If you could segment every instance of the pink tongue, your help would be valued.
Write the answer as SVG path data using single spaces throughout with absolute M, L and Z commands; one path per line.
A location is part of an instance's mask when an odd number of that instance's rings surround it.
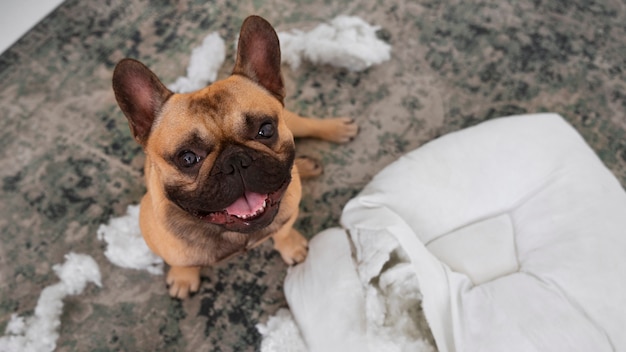
M 268 196 L 260 194 L 246 191 L 246 193 L 232 204 L 225 209 L 229 214 L 237 216 L 249 215 L 253 215 L 258 211 L 262 209 L 264 202 Z

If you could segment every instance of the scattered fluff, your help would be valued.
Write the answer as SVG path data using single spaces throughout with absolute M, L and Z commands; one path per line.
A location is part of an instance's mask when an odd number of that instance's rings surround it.
M 361 18 L 352 16 L 338 16 L 326 24 L 321 24 L 309 32 L 298 30 L 278 33 L 281 44 L 282 60 L 290 65 L 294 70 L 298 68 L 302 60 L 306 59 L 315 64 L 325 64 L 348 69 L 352 71 L 362 71 L 373 65 L 381 63 L 390 59 L 391 46 L 376 37 L 376 32 L 380 27 L 370 25 Z
M 261 352 L 277 352 L 281 351 L 298 352 L 306 352 L 307 349 L 298 329 L 289 310 L 282 308 L 275 315 L 269 318 L 266 324 L 258 324 L 256 327 L 263 338 L 260 348 Z
M 98 239 L 106 241 L 107 247 L 104 254 L 113 264 L 121 267 L 141 270 L 145 270 L 152 274 L 159 275 L 163 273 L 163 263 L 162 259 L 154 254 L 147 246 L 141 234 L 139 227 L 139 205 L 129 205 L 125 216 L 110 219 L 109 224 L 103 224 L 98 228 L 97 233 Z
M 80 294 L 89 281 L 101 287 L 101 277 L 99 268 L 93 258 L 87 255 L 70 253 L 65 256 L 66 260 L 64 264 L 53 266 L 53 270 L 62 281 L 47 287 L 42 291 L 33 316 L 25 318 L 13 314 L 6 328 L 6 336 L 0 338 L 0 352 L 46 352 L 54 350 L 59 336 L 57 329 L 61 325 L 60 318 L 63 306 L 63 299 L 68 295 Z
M 414 272 L 409 263 L 400 263 L 382 272 L 379 277 L 378 284 L 369 283 L 365 286 L 366 294 L 366 311 L 368 331 L 371 335 L 371 351 L 407 351 L 434 352 L 433 348 L 422 336 L 416 321 L 417 311 L 421 305 L 422 298 Z
M 393 236 L 383 233 L 360 231 L 358 235 L 358 241 L 352 241 L 355 258 L 359 258 L 355 264 L 365 294 L 365 312 L 367 323 L 367 330 L 371 336 L 371 351 L 410 351 L 433 352 L 433 347 L 422 337 L 416 318 L 422 301 L 422 297 L 417 278 L 410 265 L 410 261 Z
M 186 77 L 180 77 L 173 83 L 168 86 L 169 89 L 177 93 L 185 93 L 194 91 L 202 88 L 213 82 L 217 79 L 218 71 L 225 61 L 226 51 L 224 42 L 218 33 L 214 32 L 206 36 L 200 46 L 193 49 L 191 54 Z
M 278 33 L 281 44 L 282 61 L 289 64 L 294 70 L 299 67 L 303 58 L 315 64 L 326 64 L 355 71 L 361 71 L 390 59 L 391 46 L 376 37 L 376 32 L 380 27 L 370 25 L 361 18 L 352 16 L 338 16 L 326 24 L 321 24 L 309 32 L 298 30 Z M 218 71 L 225 61 L 226 51 L 224 42 L 217 32 L 213 32 L 205 37 L 201 45 L 193 49 L 191 55 L 187 69 L 187 75 L 179 77 L 176 81 L 167 87 L 173 91 L 179 93 L 186 93 L 201 89 L 217 79 Z

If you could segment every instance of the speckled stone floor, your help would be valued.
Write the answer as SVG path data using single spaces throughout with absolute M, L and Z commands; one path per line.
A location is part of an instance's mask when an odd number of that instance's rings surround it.
M 381 27 L 379 37 L 393 45 L 391 61 L 360 73 L 304 63 L 296 72 L 284 66 L 289 108 L 306 115 L 342 115 L 354 117 L 362 129 L 358 138 L 345 147 L 316 141 L 302 140 L 297 153 L 318 157 L 326 165 L 323 177 L 306 182 L 298 227 L 307 237 L 336 224 L 342 208 L 379 170 L 402 154 L 440 135 L 502 115 L 550 111 L 562 114 L 581 134 L 622 183 L 626 183 L 626 4 L 620 0 L 523 1 L 355 0 L 351 1 L 283 0 L 226 1 L 69 0 L 0 57 L 0 332 L 13 314 L 31 315 L 42 288 L 58 281 L 51 268 L 69 251 L 89 254 L 97 260 L 103 275 L 103 288 L 91 285 L 80 295 L 66 299 L 57 351 L 255 351 L 261 340 L 254 326 L 286 305 L 281 287 L 287 269 L 268 243 L 242 257 L 204 271 L 201 291 L 185 303 L 168 298 L 162 277 L 112 266 L 103 255 L 104 244 L 95 238 L 98 225 L 124 213 L 128 204 L 138 203 L 142 192 L 142 152 L 130 137 L 126 121 L 117 107 L 109 84 L 116 61 L 127 56 L 145 61 L 167 83 L 184 74 L 190 51 L 209 33 L 215 31 L 232 44 L 244 18 L 252 13 L 264 16 L 279 30 L 307 29 L 341 14 L 355 15 Z M 220 77 L 226 76 L 233 65 L 233 47 L 228 45 L 228 58 Z

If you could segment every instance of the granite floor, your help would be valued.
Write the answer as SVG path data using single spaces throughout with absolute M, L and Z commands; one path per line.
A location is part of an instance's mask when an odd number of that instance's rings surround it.
M 340 14 L 355 15 L 381 27 L 378 36 L 392 45 L 392 60 L 359 73 L 305 63 L 296 72 L 285 66 L 289 108 L 305 115 L 354 117 L 362 131 L 352 143 L 342 146 L 308 140 L 299 141 L 298 153 L 320 158 L 326 167 L 322 177 L 306 182 L 298 227 L 309 238 L 324 228 L 337 225 L 341 207 L 381 169 L 402 154 L 436 137 L 498 116 L 546 111 L 561 113 L 581 134 L 622 183 L 626 186 L 626 4 L 620 0 L 513 0 L 496 2 L 477 0 L 363 0 L 343 1 L 309 0 L 196 1 L 138 0 L 68 0 L 0 57 L 0 332 L 4 329 L 12 314 L 31 315 L 43 288 L 58 281 L 51 268 L 70 251 L 88 254 L 97 260 L 103 275 L 102 288 L 91 285 L 81 294 L 66 299 L 57 351 L 255 351 L 261 341 L 255 325 L 286 305 L 281 287 L 287 269 L 268 243 L 242 257 L 204 271 L 201 292 L 184 302 L 168 298 L 162 277 L 116 267 L 103 256 L 104 244 L 96 239 L 96 228 L 113 216 L 124 215 L 127 205 L 137 203 L 142 193 L 142 152 L 129 135 L 127 124 L 116 104 L 109 84 L 114 64 L 124 56 L 143 60 L 167 83 L 184 74 L 190 51 L 209 33 L 215 31 L 232 44 L 244 18 L 252 13 L 264 16 L 279 30 L 309 29 Z M 226 77 L 233 64 L 231 44 L 220 77 Z

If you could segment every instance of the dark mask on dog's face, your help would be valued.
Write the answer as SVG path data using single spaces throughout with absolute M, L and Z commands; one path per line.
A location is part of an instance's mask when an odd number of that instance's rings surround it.
M 284 160 L 279 160 L 252 149 L 236 145 L 231 145 L 225 147 L 209 171 L 202 175 L 198 175 L 198 179 L 193 188 L 183 187 L 179 184 L 166 185 L 165 190 L 168 199 L 189 213 L 208 222 L 219 225 L 230 231 L 243 232 L 249 232 L 258 230 L 270 224 L 276 215 L 280 201 L 291 179 L 290 167 L 293 161 L 293 154 Z
M 283 139 L 278 127 L 278 117 L 269 115 L 255 115 L 246 112 L 236 123 L 222 121 L 220 129 L 212 127 L 213 133 L 202 133 L 199 126 L 167 156 L 173 169 L 180 174 L 165 181 L 164 189 L 167 198 L 182 209 L 202 220 L 220 226 L 229 231 L 242 232 L 252 232 L 264 228 L 272 222 L 278 210 L 281 199 L 291 179 L 291 170 L 294 158 L 293 138 L 289 134 Z M 240 113 L 228 113 L 217 110 L 212 117 L 207 113 L 204 119 L 218 120 L 223 118 L 222 113 L 228 115 Z M 230 136 L 227 138 L 215 138 L 221 134 Z

